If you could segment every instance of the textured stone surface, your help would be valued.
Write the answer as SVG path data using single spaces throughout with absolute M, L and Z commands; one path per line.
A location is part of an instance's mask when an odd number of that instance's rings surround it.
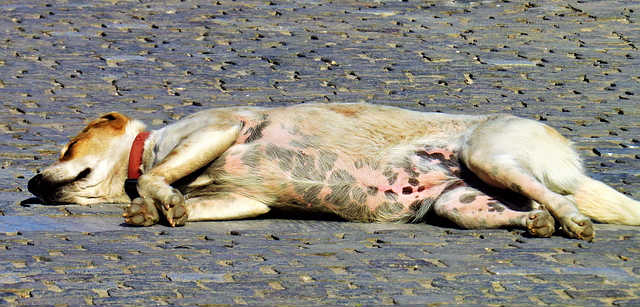
M 90 119 L 113 109 L 137 117 L 156 127 L 202 109 L 228 105 L 277 105 L 316 102 L 371 102 L 427 111 L 486 113 L 506 112 L 547 122 L 575 141 L 589 174 L 634 197 L 640 199 L 640 73 L 639 32 L 640 4 L 635 1 L 336 1 L 92 1 L 0 1 L 0 101 L 4 110 L 0 117 L 0 303 L 52 305 L 231 304 L 350 305 L 463 303 L 468 304 L 637 305 L 640 298 L 638 228 L 597 224 L 597 238 L 592 244 L 563 238 L 532 239 L 510 230 L 472 231 L 425 225 L 372 225 L 327 221 L 282 219 L 276 215 L 260 220 L 189 224 L 183 228 L 132 228 L 121 225 L 121 205 L 47 206 L 34 201 L 26 191 L 26 180 L 56 159 L 60 147 Z

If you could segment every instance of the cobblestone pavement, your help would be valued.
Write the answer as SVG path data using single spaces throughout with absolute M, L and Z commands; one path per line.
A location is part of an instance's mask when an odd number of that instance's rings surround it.
M 0 302 L 13 304 L 66 305 L 216 304 L 353 305 L 458 303 L 486 305 L 640 305 L 640 228 L 597 224 L 597 238 L 592 244 L 559 237 L 548 239 L 527 238 L 515 230 L 472 231 L 428 225 L 370 225 L 327 220 L 293 220 L 278 215 L 251 221 L 194 223 L 174 229 L 163 226 L 132 228 L 121 225 L 121 205 L 77 206 L 46 206 L 31 199 L 25 188 L 27 179 L 55 159 L 61 145 L 90 119 L 112 109 L 137 117 L 156 127 L 202 109 L 226 105 L 277 105 L 316 102 L 371 102 L 427 111 L 487 113 L 506 112 L 547 122 L 574 140 L 591 175 L 636 198 L 640 199 L 640 51 L 640 3 L 636 1 L 342 1 L 100 1 L 0 1 L 0 122 Z

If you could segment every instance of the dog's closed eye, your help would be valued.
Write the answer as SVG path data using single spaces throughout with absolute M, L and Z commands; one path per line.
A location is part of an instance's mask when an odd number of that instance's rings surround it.
M 86 168 L 78 174 L 75 178 L 74 181 L 82 180 L 83 179 L 87 177 L 91 172 L 91 168 Z

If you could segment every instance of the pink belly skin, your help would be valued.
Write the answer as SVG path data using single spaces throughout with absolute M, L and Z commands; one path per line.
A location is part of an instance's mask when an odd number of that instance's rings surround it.
M 235 145 L 225 153 L 221 167 L 227 178 L 240 185 L 237 189 L 242 189 L 246 193 L 258 193 L 276 195 L 274 202 L 283 206 L 293 206 L 333 212 L 347 219 L 364 221 L 397 220 L 411 216 L 423 201 L 434 201 L 448 186 L 462 181 L 455 177 L 459 171 L 455 152 L 440 148 L 421 149 L 407 153 L 400 162 L 383 157 L 378 160 L 361 155 L 354 157 L 337 150 L 327 150 L 312 137 L 306 136 L 290 126 L 262 121 L 245 125 Z M 261 199 L 268 198 L 264 195 L 254 195 Z

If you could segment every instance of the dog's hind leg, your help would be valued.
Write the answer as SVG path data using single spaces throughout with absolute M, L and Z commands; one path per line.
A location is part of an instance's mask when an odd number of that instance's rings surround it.
M 168 223 L 172 226 L 183 225 L 187 220 L 188 215 L 185 208 L 184 197 L 177 189 L 173 188 L 170 184 L 188 175 L 209 163 L 219 156 L 233 144 L 239 135 L 241 124 L 237 124 L 223 130 L 218 126 L 212 126 L 201 129 L 194 133 L 186 135 L 169 153 L 165 158 L 138 179 L 138 192 L 142 198 L 152 199 L 158 210 L 162 212 Z M 137 224 L 130 216 L 135 215 L 135 209 L 145 209 L 149 206 L 136 206 L 135 202 L 124 211 L 125 222 L 132 224 Z
M 204 196 L 193 198 L 186 200 L 186 208 L 189 221 L 225 220 L 249 218 L 258 216 L 266 213 L 270 211 L 269 207 L 260 201 L 237 194 L 233 193 L 218 193 L 213 196 Z
M 526 228 L 529 234 L 539 237 L 548 237 L 552 235 L 555 230 L 554 221 L 553 217 L 545 210 L 535 210 L 526 212 L 513 210 L 485 194 L 473 188 L 465 186 L 461 186 L 448 191 L 441 195 L 433 205 L 434 212 L 439 216 L 447 219 L 459 226 L 468 229 L 482 229 L 511 227 Z
M 591 241 L 595 235 L 591 220 L 580 213 L 570 193 L 577 188 L 573 186 L 579 183 L 578 179 L 583 177 L 580 160 L 568 141 L 549 126 L 533 121 L 510 116 L 502 116 L 489 120 L 476 128 L 469 136 L 463 148 L 461 157 L 466 166 L 483 181 L 496 187 L 513 190 L 543 205 L 559 222 L 567 236 Z

